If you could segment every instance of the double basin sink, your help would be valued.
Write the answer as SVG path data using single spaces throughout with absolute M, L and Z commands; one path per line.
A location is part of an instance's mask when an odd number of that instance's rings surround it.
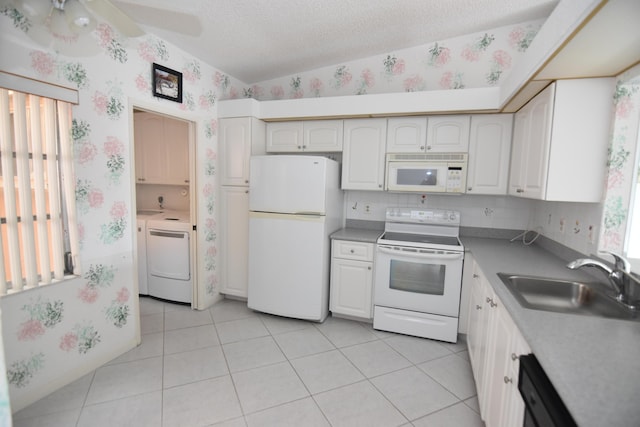
M 498 273 L 499 277 L 518 302 L 525 308 L 562 313 L 587 315 L 592 316 L 638 321 L 640 312 L 629 308 L 614 299 L 604 287 L 600 284 L 513 274 Z

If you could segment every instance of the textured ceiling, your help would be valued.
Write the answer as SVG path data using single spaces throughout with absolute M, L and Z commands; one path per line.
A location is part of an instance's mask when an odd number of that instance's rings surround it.
M 535 19 L 547 18 L 559 0 L 191 0 L 179 2 L 171 0 L 115 0 L 112 2 L 140 24 L 144 30 L 168 41 L 218 69 L 249 84 L 362 58 L 383 54 L 436 41 Z M 166 11 L 178 11 L 184 13 L 167 20 Z

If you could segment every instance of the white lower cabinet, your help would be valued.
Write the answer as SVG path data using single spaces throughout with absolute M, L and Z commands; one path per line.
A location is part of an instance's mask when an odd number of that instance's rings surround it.
M 226 187 L 221 187 L 221 221 L 224 231 L 220 237 L 220 255 L 222 266 L 220 293 L 246 298 L 248 286 L 248 252 L 249 196 L 247 187 Z
M 524 405 L 517 386 L 519 364 L 517 356 L 530 353 L 528 346 L 513 321 L 476 263 L 474 267 L 472 290 L 469 307 L 468 344 L 471 363 L 476 384 L 481 415 L 487 427 L 513 426 L 522 425 L 524 413 Z
M 374 245 L 370 243 L 338 240 L 332 240 L 331 274 L 330 297 L 330 312 L 337 314 L 341 314 L 369 320 L 373 317 L 372 305 L 373 281 L 373 261 Z

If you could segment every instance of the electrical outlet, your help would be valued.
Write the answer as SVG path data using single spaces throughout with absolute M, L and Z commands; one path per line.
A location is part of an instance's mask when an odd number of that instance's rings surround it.
M 588 237 L 588 242 L 591 244 L 595 244 L 596 234 L 596 227 L 592 225 L 589 225 L 588 230 L 587 239 Z
M 370 214 L 371 212 L 371 208 L 369 204 L 366 204 L 364 207 L 364 213 L 366 214 Z

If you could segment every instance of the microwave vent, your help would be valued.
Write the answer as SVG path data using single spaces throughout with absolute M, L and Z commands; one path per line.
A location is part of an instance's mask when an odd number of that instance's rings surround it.
M 408 161 L 459 161 L 463 162 L 466 161 L 467 153 L 415 153 L 413 154 L 392 154 L 388 155 L 388 160 L 391 161 L 403 160 Z

